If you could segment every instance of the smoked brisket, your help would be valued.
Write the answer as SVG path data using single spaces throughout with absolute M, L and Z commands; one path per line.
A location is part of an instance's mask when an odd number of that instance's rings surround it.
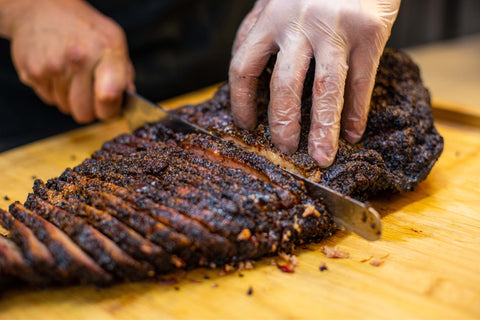
M 322 170 L 307 153 L 308 118 L 311 101 L 311 72 L 305 84 L 303 100 L 302 137 L 299 149 L 295 154 L 280 153 L 270 142 L 267 120 L 269 69 L 261 76 L 257 98 L 260 123 L 253 132 L 235 128 L 231 118 L 228 85 L 222 86 L 213 98 L 199 105 L 183 107 L 177 111 L 183 117 L 231 141 L 224 142 L 203 134 L 184 134 L 173 132 L 157 123 L 147 125 L 130 134 L 123 134 L 108 142 L 82 163 L 45 182 L 37 180 L 25 203 L 13 202 L 8 211 L 0 210 L 0 225 L 4 231 L 0 237 L 0 283 L 39 285 L 79 284 L 83 283 L 106 284 L 114 282 L 144 280 L 180 269 L 221 266 L 294 250 L 296 245 L 321 240 L 333 234 L 335 227 L 332 217 L 320 200 L 309 197 L 303 185 L 284 172 L 278 164 L 354 197 L 367 198 L 379 192 L 397 192 L 409 190 L 425 178 L 442 151 L 444 141 L 434 128 L 428 92 L 422 85 L 418 69 L 407 56 L 387 49 L 381 61 L 372 100 L 367 129 L 360 143 L 352 145 L 341 139 L 339 151 L 333 165 Z
M 302 98 L 302 129 L 299 149 L 293 154 L 282 153 L 271 143 L 268 122 L 269 82 L 272 69 L 268 67 L 261 76 L 257 96 L 259 125 L 252 131 L 240 129 L 233 124 L 230 108 L 230 101 L 228 84 L 221 86 L 212 99 L 198 105 L 186 106 L 177 110 L 177 114 L 217 135 L 231 140 L 246 149 L 266 157 L 274 163 L 353 197 L 365 199 L 382 192 L 400 192 L 412 189 L 426 177 L 443 150 L 443 139 L 435 128 L 431 109 L 429 92 L 422 83 L 418 66 L 404 53 L 390 49 L 386 49 L 381 59 L 372 96 L 366 130 L 360 142 L 353 145 L 340 138 L 338 153 L 333 164 L 327 168 L 320 168 L 308 154 L 307 141 L 310 119 L 310 108 L 312 101 L 313 63 L 308 73 Z

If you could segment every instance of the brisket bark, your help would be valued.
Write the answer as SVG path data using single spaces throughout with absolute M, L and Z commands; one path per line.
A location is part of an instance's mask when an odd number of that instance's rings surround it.
M 260 125 L 252 132 L 236 128 L 231 120 L 228 86 L 222 86 L 212 99 L 199 105 L 184 107 L 177 112 L 191 121 L 231 140 L 223 142 L 206 135 L 174 133 L 157 123 L 144 126 L 132 134 L 124 134 L 106 143 L 88 159 L 73 169 L 67 169 L 58 177 L 44 182 L 37 180 L 26 202 L 11 204 L 9 212 L 0 210 L 0 224 L 7 234 L 0 236 L 0 283 L 9 282 L 34 285 L 92 283 L 103 284 L 118 281 L 137 281 L 181 269 L 222 266 L 281 252 L 291 252 L 297 244 L 318 241 L 331 235 L 335 229 L 332 217 L 320 201 L 309 197 L 304 186 L 277 166 L 281 165 L 352 196 L 366 198 L 378 192 L 410 190 L 426 176 L 442 151 L 443 141 L 434 128 L 427 89 L 422 86 L 417 67 L 403 54 L 387 49 L 381 61 L 373 95 L 367 129 L 361 142 L 353 146 L 341 139 L 339 151 L 331 168 L 321 169 L 306 151 L 312 77 L 307 78 L 303 99 L 302 138 L 298 152 L 294 154 L 282 154 L 270 142 L 267 120 L 269 70 L 261 76 L 258 97 Z
M 252 131 L 240 129 L 234 125 L 230 111 L 230 100 L 228 84 L 221 86 L 214 98 L 198 105 L 189 106 L 179 109 L 176 113 L 218 135 L 232 140 L 236 143 L 258 154 L 262 154 L 275 163 L 353 197 L 364 199 L 381 192 L 398 192 L 411 190 L 426 177 L 443 150 L 443 139 L 435 129 L 430 104 L 429 91 L 422 85 L 419 69 L 409 57 L 403 53 L 390 49 L 386 49 L 381 59 L 372 96 L 366 130 L 360 142 L 353 146 L 340 137 L 338 153 L 334 162 L 329 168 L 320 168 L 308 154 L 308 134 L 310 119 L 310 107 L 312 102 L 313 64 L 308 73 L 302 98 L 302 129 L 299 150 L 293 154 L 282 153 L 271 143 L 268 122 L 269 82 L 272 68 L 267 68 L 261 76 L 257 96 L 259 125 Z

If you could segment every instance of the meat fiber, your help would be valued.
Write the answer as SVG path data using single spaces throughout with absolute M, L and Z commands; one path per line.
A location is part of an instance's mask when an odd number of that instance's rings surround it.
M 72 169 L 67 169 L 58 177 L 45 182 L 37 180 L 25 203 L 13 202 L 8 211 L 0 210 L 0 224 L 7 234 L 0 235 L 0 284 L 55 285 L 90 283 L 107 284 L 122 281 L 139 281 L 177 270 L 238 264 L 268 255 L 292 252 L 296 245 L 321 240 L 333 234 L 335 226 L 331 215 L 320 201 L 309 197 L 303 185 L 284 172 L 277 164 L 287 167 L 309 178 L 356 197 L 366 198 L 378 192 L 410 190 L 426 176 L 442 151 L 443 141 L 434 128 L 427 90 L 422 86 L 417 68 L 404 54 L 387 50 L 382 59 L 373 96 L 367 130 L 361 142 L 352 146 L 341 139 L 339 152 L 331 168 L 321 169 L 306 152 L 308 109 L 311 102 L 311 75 L 307 82 L 303 100 L 304 113 L 302 139 L 299 151 L 293 155 L 281 153 L 271 144 L 266 119 L 269 74 L 268 69 L 261 77 L 258 101 L 260 108 L 260 124 L 252 133 L 234 127 L 229 110 L 228 86 L 223 86 L 211 100 L 201 104 L 180 109 L 178 114 L 232 141 L 223 142 L 208 135 L 175 133 L 157 123 L 144 126 L 132 134 L 124 134 L 106 143 L 88 159 Z

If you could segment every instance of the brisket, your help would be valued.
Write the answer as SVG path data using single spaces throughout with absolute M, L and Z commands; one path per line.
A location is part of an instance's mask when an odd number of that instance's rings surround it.
M 26 260 L 25 256 L 22 253 L 20 248 L 11 240 L 3 236 L 0 236 L 0 279 L 6 279 L 1 282 L 17 282 L 17 281 L 23 280 L 29 283 L 37 284 L 43 282 L 42 277 L 35 272 Z M 7 281 L 8 278 L 12 281 Z
M 0 225 L 9 232 L 9 239 L 13 241 L 21 250 L 25 260 L 30 267 L 35 268 L 35 270 L 39 275 L 44 274 L 47 278 L 56 276 L 56 269 L 55 260 L 45 245 L 39 241 L 31 230 L 21 222 L 17 220 L 8 212 L 0 209 Z
M 426 177 L 443 150 L 443 139 L 435 129 L 430 104 L 429 92 L 422 84 L 419 69 L 409 57 L 401 52 L 390 49 L 386 49 L 381 59 L 372 96 L 366 130 L 361 141 L 353 146 L 340 137 L 338 153 L 334 162 L 329 168 L 321 168 L 308 154 L 308 136 L 314 64 L 307 74 L 302 100 L 302 131 L 298 150 L 293 154 L 282 153 L 271 143 L 268 124 L 269 81 L 272 68 L 267 68 L 261 76 L 257 96 L 259 125 L 252 131 L 240 129 L 234 126 L 230 110 L 229 84 L 221 85 L 214 98 L 198 105 L 186 106 L 176 111 L 179 115 L 217 135 L 233 141 L 245 149 L 264 156 L 274 163 L 353 197 L 364 199 L 381 192 L 398 192 L 411 190 Z
M 159 123 L 149 124 L 130 134 L 123 134 L 107 142 L 79 165 L 46 182 L 35 181 L 33 191 L 24 204 L 16 202 L 10 206 L 9 212 L 0 210 L 0 224 L 7 233 L 0 237 L 0 283 L 39 285 L 53 285 L 91 283 L 101 284 L 123 281 L 138 281 L 181 269 L 222 266 L 283 252 L 290 253 L 298 244 L 319 241 L 333 234 L 335 227 L 332 217 L 320 200 L 309 197 L 303 184 L 284 172 L 279 165 L 354 197 L 365 198 L 380 192 L 409 190 L 426 177 L 442 150 L 443 141 L 433 125 L 428 92 L 421 84 L 418 68 L 402 53 L 387 49 L 381 61 L 372 100 L 367 129 L 360 143 L 352 145 L 341 139 L 339 151 L 333 166 L 321 169 L 306 151 L 311 93 L 312 69 L 306 81 L 303 98 L 302 137 L 299 149 L 295 154 L 283 154 L 271 144 L 267 122 L 269 75 L 268 68 L 261 77 L 257 98 L 260 123 L 253 132 L 236 128 L 231 119 L 228 85 L 222 86 L 213 98 L 199 105 L 183 107 L 176 112 L 183 117 L 231 141 L 224 141 L 202 134 L 182 134 L 170 131 Z
M 24 206 L 34 211 L 47 220 L 65 232 L 81 249 L 87 253 L 97 262 L 99 266 L 123 280 L 134 280 L 143 279 L 154 272 L 152 267 L 147 264 L 139 263 L 124 252 L 112 241 L 81 219 L 71 215 L 65 211 L 46 202 L 34 194 L 30 194 Z
M 61 281 L 65 283 L 73 283 L 77 282 L 84 283 L 108 283 L 112 277 L 106 272 L 74 243 L 65 233 L 42 218 L 36 213 L 27 209 L 20 202 L 15 202 L 10 207 L 10 213 L 17 219 L 22 222 L 33 231 L 36 237 L 43 242 L 55 259 L 58 269 L 58 274 L 61 278 Z

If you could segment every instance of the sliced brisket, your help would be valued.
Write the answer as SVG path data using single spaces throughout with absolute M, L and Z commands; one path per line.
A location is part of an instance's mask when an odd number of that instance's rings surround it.
M 260 125 L 252 132 L 236 128 L 231 119 L 228 85 L 222 86 L 212 99 L 199 105 L 184 107 L 177 112 L 191 121 L 231 140 L 226 142 L 201 134 L 181 134 L 170 131 L 158 123 L 144 126 L 132 134 L 124 134 L 106 143 L 88 159 L 45 183 L 37 179 L 25 204 L 15 203 L 10 206 L 10 212 L 0 210 L 0 224 L 8 233 L 0 238 L 0 283 L 11 282 L 39 285 L 50 284 L 109 283 L 116 281 L 137 281 L 181 269 L 230 264 L 281 252 L 290 252 L 299 244 L 324 239 L 336 231 L 332 217 L 319 200 L 310 198 L 302 184 L 283 171 L 277 164 L 350 195 L 364 199 L 378 192 L 410 190 L 426 176 L 442 151 L 443 141 L 433 125 L 428 92 L 422 85 L 417 67 L 403 54 L 387 49 L 381 62 L 373 95 L 367 130 L 361 142 L 353 146 L 341 139 L 335 163 L 329 168 L 323 169 L 306 153 L 312 76 L 307 77 L 303 99 L 302 138 L 298 152 L 292 155 L 279 152 L 270 142 L 267 116 L 269 76 L 268 70 L 261 76 L 258 97 Z
M 386 49 L 380 62 L 370 106 L 367 128 L 361 141 L 355 145 L 351 145 L 341 138 L 337 155 L 333 165 L 327 168 L 321 168 L 308 154 L 308 136 L 314 67 L 313 63 L 308 73 L 302 98 L 302 132 L 298 151 L 293 154 L 282 153 L 271 143 L 268 122 L 269 82 L 272 68 L 267 68 L 260 78 L 257 95 L 259 124 L 252 132 L 235 127 L 230 111 L 230 101 L 228 84 L 221 86 L 214 98 L 198 105 L 187 106 L 178 110 L 178 114 L 218 135 L 231 140 L 254 153 L 263 155 L 274 163 L 331 187 L 345 194 L 364 199 L 381 192 L 399 192 L 412 189 L 427 176 L 443 149 L 443 140 L 435 128 L 432 115 L 428 90 L 423 86 L 418 68 L 410 58 L 403 53 L 390 49 Z M 150 129 L 150 135 L 153 139 L 156 133 Z

